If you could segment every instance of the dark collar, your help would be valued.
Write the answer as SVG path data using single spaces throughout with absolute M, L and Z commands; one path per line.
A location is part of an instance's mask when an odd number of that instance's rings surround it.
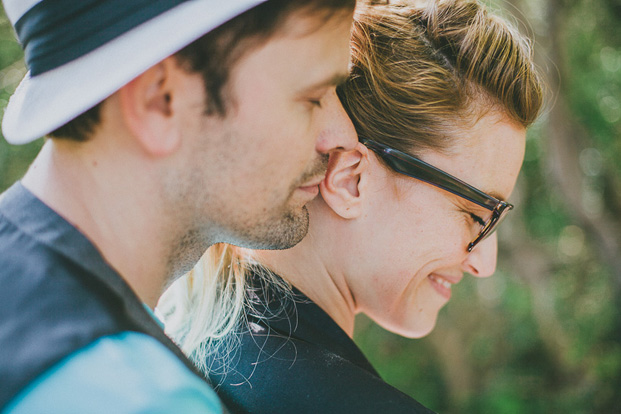
M 95 279 L 103 290 L 108 291 L 118 298 L 123 308 L 114 310 L 124 315 L 134 330 L 148 334 L 159 341 L 175 354 L 187 367 L 200 377 L 204 378 L 176 345 L 167 336 L 136 294 L 119 274 L 108 264 L 95 246 L 77 229 L 57 213 L 45 204 L 21 184 L 17 182 L 0 196 L 0 214 L 14 226 L 33 239 L 69 260 L 84 270 L 86 275 Z
M 21 184 L 17 182 L 5 192 L 0 200 L 0 213 L 22 231 L 29 236 L 70 260 L 103 281 L 118 294 L 122 296 L 133 296 L 135 300 L 140 301 L 133 291 L 119 275 L 109 265 L 95 246 L 79 231 L 66 220 L 45 204 Z
M 375 375 L 380 376 L 355 343 L 325 311 L 295 287 L 289 292 L 284 292 L 280 289 L 268 284 L 254 273 L 251 278 L 250 289 L 250 297 L 257 314 L 248 316 L 255 321 L 265 324 L 281 335 L 310 343 L 319 346 L 348 360 Z

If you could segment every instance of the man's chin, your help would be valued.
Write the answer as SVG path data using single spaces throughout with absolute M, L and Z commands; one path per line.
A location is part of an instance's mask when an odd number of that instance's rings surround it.
M 294 212 L 289 212 L 278 219 L 273 219 L 259 224 L 250 229 L 245 229 L 241 231 L 234 241 L 229 241 L 229 243 L 242 247 L 259 250 L 282 250 L 290 248 L 296 245 L 306 236 L 309 226 L 309 215 L 306 206 Z

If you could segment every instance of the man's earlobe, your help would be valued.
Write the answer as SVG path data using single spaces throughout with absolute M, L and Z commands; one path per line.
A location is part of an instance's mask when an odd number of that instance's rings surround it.
M 365 195 L 366 177 L 365 172 L 368 166 L 368 149 L 363 145 L 359 143 L 352 151 L 340 151 L 336 152 L 331 155 L 325 180 L 320 184 L 320 189 L 323 199 L 331 208 L 338 215 L 346 219 L 350 219 L 358 217 L 361 213 L 362 202 Z
M 152 67 L 120 89 L 119 96 L 122 116 L 129 131 L 139 144 L 148 154 L 156 157 L 165 156 L 175 151 L 180 145 L 180 135 L 173 116 L 173 109 L 172 100 L 174 96 L 174 90 L 171 85 L 171 71 L 176 69 L 174 59 L 168 58 Z

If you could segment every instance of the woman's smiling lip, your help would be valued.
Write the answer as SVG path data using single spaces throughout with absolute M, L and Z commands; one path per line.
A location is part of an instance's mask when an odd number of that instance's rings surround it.
M 448 300 L 450 299 L 452 294 L 451 289 L 452 285 L 457 283 L 461 280 L 462 276 L 456 277 L 452 277 L 435 274 L 430 274 L 428 277 L 432 286 L 436 289 L 437 292 Z

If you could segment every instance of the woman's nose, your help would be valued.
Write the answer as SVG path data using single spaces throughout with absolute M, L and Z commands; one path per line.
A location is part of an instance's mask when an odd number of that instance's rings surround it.
M 479 243 L 466 257 L 462 263 L 462 270 L 476 277 L 489 277 L 495 272 L 497 260 L 497 238 L 496 234 L 493 234 Z

